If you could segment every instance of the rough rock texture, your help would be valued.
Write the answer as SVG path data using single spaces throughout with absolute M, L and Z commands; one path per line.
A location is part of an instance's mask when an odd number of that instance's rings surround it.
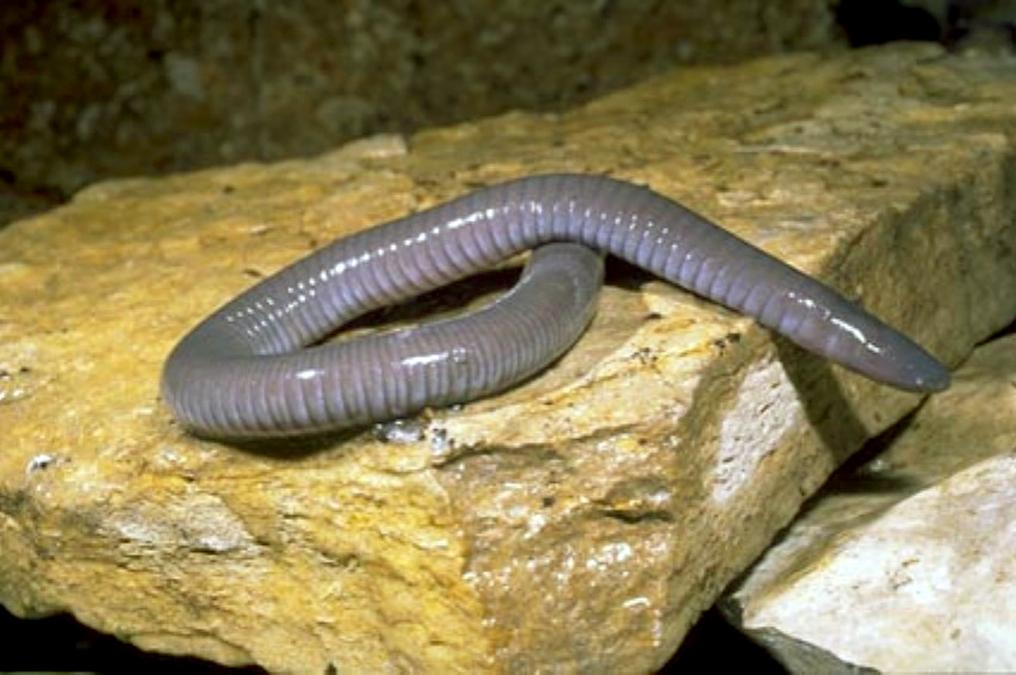
M 1016 270 L 1012 248 L 1016 209 L 1016 87 L 1012 61 L 948 57 L 934 47 L 899 47 L 831 57 L 798 55 L 675 73 L 560 115 L 513 114 L 415 135 L 364 140 L 314 160 L 245 165 L 153 180 L 129 180 L 92 186 L 65 207 L 0 231 L 0 602 L 22 616 L 70 609 L 83 621 L 147 648 L 203 655 L 227 663 L 257 662 L 277 671 L 480 670 L 647 671 L 664 663 L 696 616 L 750 563 L 843 458 L 916 405 L 919 399 L 848 374 L 771 337 L 752 323 L 621 265 L 612 267 L 596 321 L 574 350 L 547 372 L 506 395 L 425 416 L 414 425 L 423 438 L 386 442 L 365 431 L 323 445 L 250 450 L 196 440 L 181 432 L 158 401 L 158 371 L 173 342 L 199 319 L 241 289 L 326 240 L 449 198 L 475 185 L 550 170 L 604 172 L 652 184 L 801 268 L 825 278 L 954 364 L 1014 315 Z M 503 273 L 434 297 L 425 306 L 481 301 L 512 283 Z
M 514 108 L 558 109 L 640 80 L 678 63 L 726 62 L 790 49 L 817 48 L 837 41 L 827 0 L 785 0 L 777 7 L 761 0 L 686 0 L 679 3 L 476 0 L 455 3 L 396 0 L 310 0 L 298 3 L 252 2 L 245 0 L 85 0 L 72 3 L 0 3 L 0 184 L 11 181 L 24 188 L 46 188 L 65 195 L 101 177 L 156 173 L 247 160 L 270 160 L 323 151 L 366 133 L 407 130 L 474 118 Z
M 957 373 L 952 389 L 931 398 L 890 446 L 865 464 L 835 480 L 765 556 L 724 605 L 745 629 L 794 672 L 854 673 L 859 666 L 886 672 L 1016 672 L 1016 473 L 1016 335 L 980 347 Z

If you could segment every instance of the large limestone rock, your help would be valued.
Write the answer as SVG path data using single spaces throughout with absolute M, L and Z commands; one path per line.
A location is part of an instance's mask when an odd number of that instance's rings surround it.
M 665 76 L 562 115 L 515 114 L 414 135 L 358 142 L 315 160 L 231 167 L 155 180 L 130 180 L 92 186 L 65 207 L 0 233 L 0 602 L 22 616 L 69 610 L 83 621 L 146 648 L 291 671 L 648 671 L 664 663 L 694 619 L 749 564 L 843 459 L 920 402 L 808 356 L 745 320 L 622 265 L 612 267 L 596 321 L 575 349 L 545 373 L 506 395 L 423 416 L 403 435 L 351 434 L 328 445 L 251 450 L 197 440 L 182 432 L 157 399 L 160 365 L 174 342 L 200 318 L 254 281 L 333 237 L 439 202 L 479 184 L 550 170 L 605 172 L 643 182 L 707 214 L 773 253 L 843 289 L 952 364 L 1014 316 L 1016 268 L 1013 254 L 1016 102 L 1013 64 L 981 57 L 953 58 L 932 47 L 901 47 L 837 56 L 798 55 Z M 482 301 L 512 284 L 510 276 L 495 274 L 434 298 L 423 307 Z
M 933 397 L 886 450 L 832 483 L 723 604 L 745 629 L 796 673 L 855 673 L 859 667 L 888 672 L 1016 672 L 1016 473 L 1016 335 L 980 347 L 958 372 L 953 389 Z

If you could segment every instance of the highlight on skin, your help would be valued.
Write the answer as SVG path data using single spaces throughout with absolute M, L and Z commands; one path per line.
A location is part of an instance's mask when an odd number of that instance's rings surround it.
M 919 345 L 832 290 L 664 196 L 634 184 L 602 176 L 557 174 L 524 178 L 488 187 L 438 206 L 335 241 L 253 286 L 205 319 L 178 343 L 164 365 L 162 395 L 181 424 L 201 436 L 230 439 L 288 436 L 348 428 L 410 415 L 426 407 L 463 402 L 503 390 L 543 369 L 576 341 L 592 319 L 602 278 L 602 253 L 615 255 L 696 294 L 746 314 L 804 348 L 873 379 L 912 392 L 938 391 L 949 386 L 949 371 Z M 451 283 L 529 249 L 535 249 L 516 287 L 488 307 L 466 316 L 332 344 L 310 346 L 357 316 Z

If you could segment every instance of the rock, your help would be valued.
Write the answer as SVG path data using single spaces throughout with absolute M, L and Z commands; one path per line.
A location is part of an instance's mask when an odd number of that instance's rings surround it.
M 729 614 L 794 672 L 856 672 L 860 668 L 883 672 L 1011 672 L 1016 670 L 1016 460 L 1016 335 L 980 347 L 956 374 L 952 389 L 932 397 L 887 449 L 830 483 L 724 603 Z
M 356 432 L 332 443 L 255 451 L 198 440 L 181 431 L 157 398 L 161 363 L 176 340 L 206 314 L 251 283 L 328 240 L 458 195 L 474 185 L 552 170 L 602 172 L 648 183 L 794 264 L 831 282 L 953 364 L 1016 314 L 1016 297 L 996 291 L 1015 283 L 1013 180 L 1016 84 L 1011 63 L 985 57 L 954 58 L 926 45 L 835 55 L 796 55 L 670 74 L 561 115 L 512 114 L 417 134 L 364 140 L 313 160 L 241 165 L 162 178 L 125 180 L 91 186 L 64 207 L 0 231 L 0 602 L 23 617 L 70 609 L 81 621 L 148 649 L 198 655 L 228 664 L 257 663 L 273 671 L 649 671 L 663 664 L 691 625 L 846 457 L 918 404 L 919 397 L 883 387 L 808 356 L 744 319 L 622 265 L 611 266 L 598 317 L 578 345 L 551 369 L 509 393 L 455 409 L 431 411 L 397 433 Z M 512 284 L 512 275 L 498 272 L 387 316 L 413 321 L 422 308 L 484 301 Z
M 724 62 L 793 49 L 821 48 L 843 43 L 827 0 L 787 0 L 771 9 L 738 0 L 686 0 L 680 3 L 536 2 L 529 0 L 475 0 L 459 3 L 307 0 L 285 5 L 234 0 L 119 0 L 114 8 L 100 2 L 6 7 L 0 18 L 3 57 L 0 61 L 0 95 L 4 133 L 0 135 L 0 188 L 10 177 L 21 189 L 66 197 L 84 185 L 109 177 L 159 173 L 252 160 L 275 160 L 324 152 L 363 134 L 423 128 L 521 108 L 536 110 L 563 109 L 683 63 Z

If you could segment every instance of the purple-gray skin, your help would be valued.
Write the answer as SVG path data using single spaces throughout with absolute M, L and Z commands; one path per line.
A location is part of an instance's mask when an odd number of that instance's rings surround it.
M 592 319 L 603 274 L 602 252 L 615 255 L 696 294 L 743 313 L 808 350 L 873 379 L 907 391 L 928 392 L 948 387 L 949 371 L 920 346 L 826 286 L 751 245 L 681 205 L 646 188 L 607 177 L 563 174 L 528 177 L 488 187 L 441 205 L 337 240 L 255 285 L 205 319 L 178 343 L 165 364 L 162 395 L 181 424 L 202 437 L 239 440 L 326 432 L 409 416 L 427 407 L 463 402 L 501 391 L 543 369 L 577 340 Z M 352 319 L 374 309 L 399 302 L 473 274 L 529 248 L 535 250 L 516 287 L 486 308 L 465 316 L 331 344 L 310 346 Z

